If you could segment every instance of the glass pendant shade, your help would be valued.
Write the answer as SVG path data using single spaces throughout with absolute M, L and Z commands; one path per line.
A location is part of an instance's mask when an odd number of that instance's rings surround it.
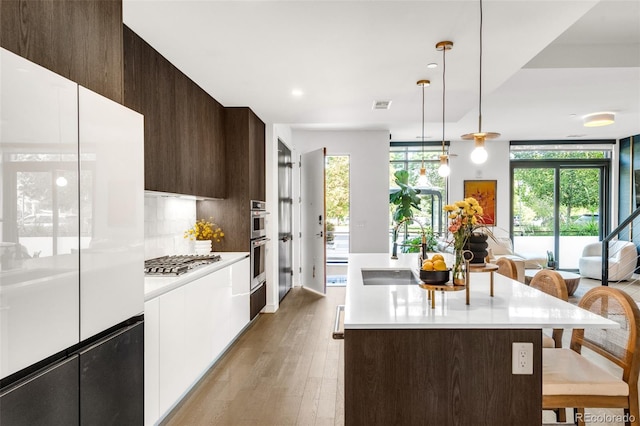
M 476 136 L 474 139 L 475 143 L 475 147 L 471 154 L 471 159 L 473 163 L 478 164 L 485 163 L 488 157 L 488 154 L 484 146 L 485 136 Z
M 447 158 L 449 158 L 445 155 L 441 155 L 440 158 L 440 165 L 438 169 L 438 173 L 440 177 L 445 177 L 449 176 L 450 172 L 450 168 L 448 164 Z
M 480 164 L 485 163 L 488 157 L 488 154 L 484 146 L 480 147 L 475 147 L 471 154 L 471 161 L 476 164 Z
M 420 174 L 417 182 L 419 187 L 423 187 L 424 188 L 429 187 L 429 181 L 426 175 L 426 171 L 425 167 L 420 169 Z

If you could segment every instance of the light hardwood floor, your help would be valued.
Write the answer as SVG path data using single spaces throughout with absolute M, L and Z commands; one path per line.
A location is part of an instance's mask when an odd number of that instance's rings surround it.
M 227 425 L 231 426 L 254 425 L 344 425 L 343 340 L 333 340 L 331 336 L 336 306 L 344 303 L 345 287 L 328 287 L 326 298 L 302 288 L 293 288 L 283 300 L 279 310 L 273 314 L 261 314 L 238 340 L 162 424 L 167 425 Z

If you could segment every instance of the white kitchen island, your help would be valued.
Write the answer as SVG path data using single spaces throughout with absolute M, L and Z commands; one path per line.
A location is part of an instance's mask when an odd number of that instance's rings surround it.
M 425 290 L 416 285 L 366 285 L 361 270 L 387 270 L 418 269 L 417 255 L 405 255 L 396 260 L 385 254 L 350 254 L 345 307 L 345 421 L 346 425 L 367 424 L 439 425 L 452 424 L 494 425 L 499 424 L 540 425 L 542 421 L 541 408 L 541 342 L 542 328 L 617 328 L 617 323 L 583 310 L 498 274 L 494 274 L 494 297 L 489 294 L 490 273 L 472 273 L 470 280 L 470 304 L 466 305 L 465 292 L 436 292 L 436 308 L 432 309 Z M 512 346 L 521 342 L 533 344 L 533 375 L 512 375 Z

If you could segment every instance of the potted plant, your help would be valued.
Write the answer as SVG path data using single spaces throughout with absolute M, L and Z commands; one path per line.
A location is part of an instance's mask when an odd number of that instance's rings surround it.
M 552 251 L 547 251 L 547 269 L 555 269 L 556 265 L 555 258 L 554 260 L 554 255 Z
M 224 235 L 224 233 L 220 227 L 211 218 L 208 220 L 200 219 L 195 222 L 192 228 L 190 228 L 184 232 L 184 238 L 195 242 L 195 250 L 196 254 L 209 254 L 212 250 L 213 241 L 220 242 Z
M 406 218 L 412 218 L 414 214 L 414 210 L 421 210 L 419 206 L 420 200 L 418 196 L 421 190 L 412 188 L 408 183 L 409 177 L 408 171 L 404 170 L 394 172 L 395 182 L 400 188 L 393 192 L 389 196 L 390 203 L 396 206 L 393 216 L 394 222 L 399 222 Z
M 398 235 L 398 229 L 401 223 L 405 220 L 403 230 L 404 235 L 403 252 L 407 252 L 405 248 L 413 243 L 409 238 L 408 226 L 410 221 L 414 216 L 414 210 L 421 210 L 419 205 L 420 201 L 419 194 L 420 190 L 412 187 L 409 183 L 409 172 L 405 170 L 399 170 L 394 173 L 395 182 L 400 188 L 390 193 L 389 199 L 390 203 L 396 206 L 393 215 L 393 220 L 396 224 L 392 237 L 394 245 L 392 256 L 396 256 L 396 243 Z M 415 246 L 420 248 L 420 242 Z M 422 242 L 422 237 L 418 237 L 421 243 Z M 424 228 L 419 224 L 422 230 Z

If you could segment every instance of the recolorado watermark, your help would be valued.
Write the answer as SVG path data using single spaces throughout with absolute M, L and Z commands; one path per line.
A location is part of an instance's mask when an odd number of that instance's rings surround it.
M 584 413 L 584 415 L 581 413 L 576 413 L 576 419 L 584 421 L 586 423 L 631 423 L 635 421 L 635 416 L 626 413 L 624 414 L 600 414 Z

